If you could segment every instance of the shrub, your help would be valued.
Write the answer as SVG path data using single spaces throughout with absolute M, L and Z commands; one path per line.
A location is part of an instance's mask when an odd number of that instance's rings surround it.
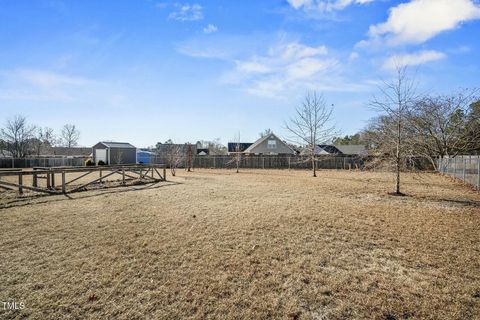
M 106 163 L 104 161 L 100 160 L 99 160 L 97 164 L 100 166 L 106 165 Z
M 86 165 L 84 166 L 93 166 L 95 165 L 92 159 L 87 159 L 84 164 Z

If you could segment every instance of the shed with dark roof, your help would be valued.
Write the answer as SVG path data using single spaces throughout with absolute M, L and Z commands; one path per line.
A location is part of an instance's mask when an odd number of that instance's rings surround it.
M 129 143 L 123 142 L 118 142 L 102 141 L 93 146 L 93 152 L 92 150 L 93 160 L 97 165 L 99 161 L 103 161 L 106 164 L 110 165 L 121 164 L 135 164 L 137 161 L 137 154 L 136 147 Z

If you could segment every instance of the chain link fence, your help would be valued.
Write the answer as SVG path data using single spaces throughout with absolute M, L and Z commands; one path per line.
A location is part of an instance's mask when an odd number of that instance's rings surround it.
M 440 172 L 446 175 L 459 179 L 463 181 L 467 184 L 474 186 L 478 190 L 480 190 L 480 156 L 456 156 L 454 157 L 447 157 L 439 158 L 437 167 Z

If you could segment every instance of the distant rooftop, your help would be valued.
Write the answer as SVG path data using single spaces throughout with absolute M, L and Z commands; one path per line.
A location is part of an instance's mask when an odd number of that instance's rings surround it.
M 107 147 L 112 148 L 135 148 L 136 150 L 136 147 L 129 143 L 123 142 L 117 142 L 105 141 L 99 142 Z
M 367 149 L 365 145 L 335 145 L 336 148 L 341 151 L 342 154 L 349 155 L 365 155 L 368 153 Z

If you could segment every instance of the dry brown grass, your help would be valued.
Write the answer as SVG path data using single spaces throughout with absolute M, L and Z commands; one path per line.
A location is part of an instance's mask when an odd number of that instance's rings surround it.
M 404 191 L 407 197 L 395 197 L 385 194 L 394 187 L 391 177 L 382 173 L 331 171 L 321 171 L 318 178 L 311 178 L 306 171 L 244 171 L 239 174 L 229 171 L 199 170 L 191 173 L 179 172 L 180 176 L 167 183 L 83 192 L 70 195 L 72 199 L 61 196 L 14 200 L 8 198 L 1 203 L 9 208 L 0 209 L 0 301 L 23 301 L 27 307 L 20 311 L 0 311 L 0 318 L 65 319 L 145 319 L 215 318 L 232 319 L 476 319 L 480 318 L 480 194 L 436 174 L 422 175 L 422 185 L 415 175 L 405 175 Z

